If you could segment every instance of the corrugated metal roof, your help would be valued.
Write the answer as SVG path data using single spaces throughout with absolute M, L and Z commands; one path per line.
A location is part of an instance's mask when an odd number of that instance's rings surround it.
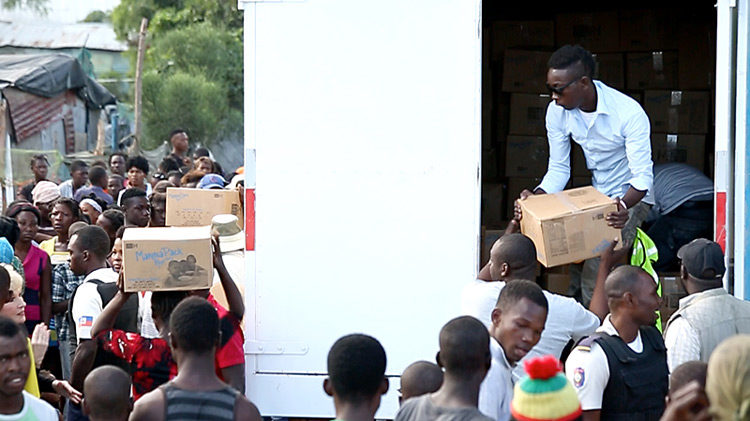
M 103 23 L 90 23 L 62 24 L 42 22 L 30 23 L 24 23 L 0 21 L 0 47 L 8 46 L 15 47 L 50 49 L 79 48 L 85 47 L 89 49 L 115 51 L 127 51 L 127 45 L 117 39 L 111 24 Z

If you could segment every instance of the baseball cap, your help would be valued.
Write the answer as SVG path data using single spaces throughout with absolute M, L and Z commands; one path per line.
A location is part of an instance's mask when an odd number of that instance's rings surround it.
M 208 174 L 202 177 L 197 186 L 197 188 L 202 189 L 210 189 L 214 188 L 223 189 L 226 184 L 226 180 L 221 176 L 217 174 Z
M 691 276 L 700 280 L 714 280 L 722 278 L 725 272 L 724 256 L 720 246 L 715 242 L 702 238 L 698 238 L 683 246 L 678 250 L 677 257 L 682 260 L 682 264 Z

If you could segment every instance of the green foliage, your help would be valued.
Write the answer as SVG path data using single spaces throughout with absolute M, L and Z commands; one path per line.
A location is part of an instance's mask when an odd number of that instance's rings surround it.
M 94 10 L 87 15 L 82 21 L 86 23 L 101 23 L 110 21 L 110 13 L 99 10 Z
M 241 108 L 243 103 L 242 90 L 243 75 L 242 46 L 240 35 L 236 33 L 208 23 L 198 23 L 169 31 L 159 38 L 154 40 L 147 53 L 146 60 L 146 67 L 168 74 L 174 71 L 178 71 L 203 75 L 209 80 L 219 83 L 225 89 L 231 106 Z
M 190 134 L 191 140 L 208 143 L 215 139 L 228 112 L 228 107 L 226 97 L 221 86 L 202 75 L 195 75 L 179 71 L 164 75 L 150 70 L 143 78 L 143 98 L 144 140 L 141 146 L 147 149 L 153 149 L 164 141 L 170 131 L 176 127 L 185 128 Z
M 119 38 L 128 40 L 128 35 L 139 30 L 142 17 L 149 18 L 149 32 L 155 39 L 171 30 L 202 22 L 207 22 L 214 25 L 234 29 L 241 29 L 243 25 L 242 13 L 237 11 L 237 1 L 193 0 L 121 0 L 120 4 L 113 10 L 112 19 L 115 31 Z
M 47 15 L 48 11 L 47 5 L 49 0 L 0 0 L 0 8 L 8 10 L 19 9 L 27 9 L 35 11 L 43 15 Z
M 243 81 L 242 12 L 237 11 L 237 1 L 193 0 L 122 0 L 112 13 L 113 26 L 118 37 L 130 41 L 131 47 L 128 53 L 135 69 L 135 41 L 142 17 L 149 18 L 147 49 L 144 65 L 143 96 L 144 148 L 157 146 L 175 126 L 186 127 L 194 140 L 207 144 L 242 131 Z

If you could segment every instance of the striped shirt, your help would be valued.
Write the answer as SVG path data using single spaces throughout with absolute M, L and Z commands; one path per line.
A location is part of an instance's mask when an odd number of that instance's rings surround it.
M 170 381 L 160 387 L 165 395 L 166 399 L 166 419 L 172 421 L 197 421 L 201 420 L 212 421 L 234 421 L 234 408 L 239 392 L 228 386 L 222 389 L 213 391 L 191 391 L 178 388 Z

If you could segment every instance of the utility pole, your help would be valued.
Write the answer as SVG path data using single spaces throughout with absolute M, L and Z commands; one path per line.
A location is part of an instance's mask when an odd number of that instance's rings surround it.
M 146 37 L 146 31 L 148 22 L 148 18 L 142 18 L 138 39 L 137 58 L 135 76 L 135 96 L 134 100 L 135 122 L 135 130 L 133 142 L 128 151 L 129 156 L 137 154 L 139 150 L 142 131 L 142 99 L 142 70 L 145 51 Z

